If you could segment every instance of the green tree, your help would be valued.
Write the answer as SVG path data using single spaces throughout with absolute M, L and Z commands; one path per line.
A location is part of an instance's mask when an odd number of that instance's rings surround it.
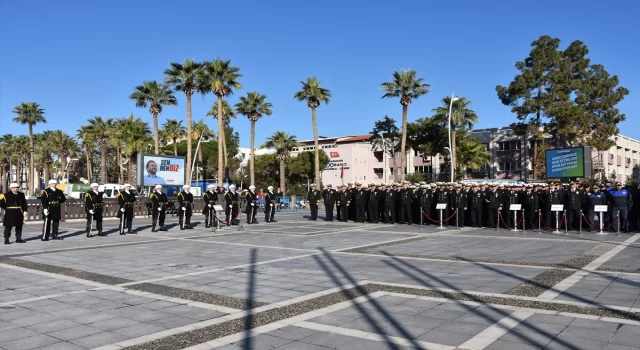
M 108 182 L 107 175 L 107 150 L 109 146 L 109 141 L 114 123 L 113 118 L 104 119 L 98 116 L 88 120 L 88 125 L 89 137 L 94 140 L 95 140 L 99 147 L 101 159 L 100 163 L 101 167 L 100 174 L 100 180 L 103 184 Z
M 198 80 L 199 84 L 199 90 L 203 93 L 212 92 L 217 98 L 218 116 L 224 115 L 222 102 L 223 98 L 232 94 L 234 90 L 241 89 L 243 85 L 237 80 L 243 76 L 239 74 L 240 68 L 231 65 L 231 61 L 218 58 L 213 61 L 205 61 L 202 68 L 199 72 Z M 217 180 L 220 185 L 223 181 L 224 177 L 223 155 L 222 152 L 218 152 L 218 175 Z M 223 118 L 218 118 L 218 144 L 223 144 L 223 134 L 225 129 Z
M 327 165 L 331 161 L 323 149 L 318 152 L 311 152 L 307 151 L 299 153 L 296 157 L 291 157 L 291 161 L 289 167 L 289 171 L 293 176 L 294 182 L 299 182 L 304 179 L 304 181 L 310 180 L 315 177 L 315 164 L 319 164 L 321 170 L 327 167 Z M 317 163 L 315 153 L 320 155 Z
M 60 179 L 64 179 L 66 174 L 67 174 L 66 178 L 68 179 L 68 158 L 72 158 L 79 154 L 80 150 L 75 140 L 66 133 L 60 130 L 54 130 L 50 136 L 50 146 L 52 151 L 57 155 L 60 166 L 58 175 Z
M 171 68 L 164 70 L 165 82 L 175 88 L 175 91 L 181 91 L 185 94 L 186 100 L 187 116 L 186 120 L 187 128 L 187 166 L 186 168 L 187 174 L 191 174 L 191 169 L 192 157 L 191 153 L 192 145 L 192 132 L 191 128 L 192 124 L 192 96 L 198 89 L 198 75 L 199 71 L 202 67 L 202 64 L 195 62 L 191 59 L 186 59 L 183 64 L 172 62 L 170 64 Z
M 207 140 L 215 136 L 213 132 L 206 124 L 202 118 L 198 122 L 193 122 L 192 127 L 192 137 L 195 139 L 200 139 L 201 136 L 203 140 Z M 202 144 L 200 149 L 197 153 L 198 161 L 199 166 L 203 168 L 203 172 L 200 175 L 202 180 L 206 178 L 207 168 L 207 163 L 203 162 L 203 152 L 202 148 L 203 148 Z
M 451 160 L 456 168 L 458 169 L 457 164 L 456 151 L 458 144 L 456 141 L 456 134 L 458 130 L 464 131 L 465 133 L 471 130 L 478 119 L 478 117 L 474 111 L 468 108 L 470 101 L 462 97 L 460 97 L 452 102 L 451 107 L 451 142 L 452 146 L 451 155 Z M 449 108 L 451 100 L 451 97 L 447 96 L 442 99 L 441 106 L 431 110 L 435 113 L 433 117 L 438 122 L 446 127 L 449 122 Z
M 128 162 L 129 166 L 128 175 L 128 182 L 135 186 L 137 183 L 137 179 L 136 175 L 138 166 L 137 161 L 137 156 L 139 153 L 146 152 L 154 141 L 150 134 L 150 129 L 148 123 L 144 122 L 141 118 L 137 118 L 131 115 L 127 118 L 121 119 L 119 122 L 124 142 L 123 153 L 129 157 Z
M 419 150 L 426 154 L 432 155 L 444 152 L 444 147 L 448 147 L 448 135 L 446 127 L 433 118 L 421 118 L 407 125 L 408 137 L 407 145 L 414 150 Z
M 395 98 L 400 97 L 400 103 L 402 106 L 402 134 L 400 151 L 401 153 L 401 170 L 400 179 L 403 180 L 406 170 L 406 154 L 407 134 L 408 112 L 408 107 L 413 100 L 429 93 L 430 85 L 425 83 L 423 78 L 418 78 L 416 70 L 404 70 L 400 72 L 394 71 L 391 82 L 385 82 L 381 84 L 382 90 L 386 93 L 381 98 Z
M 399 129 L 396 125 L 396 120 L 385 115 L 383 120 L 376 121 L 373 129 L 371 132 L 371 136 L 370 141 L 373 147 L 383 151 L 383 157 L 390 156 L 393 160 L 394 173 L 398 174 L 398 166 L 396 163 L 396 158 L 395 154 L 399 151 L 401 140 L 401 134 Z M 383 179 L 384 183 L 389 179 Z
M 186 135 L 186 128 L 182 125 L 182 121 L 180 121 L 173 119 L 167 119 L 162 127 L 161 133 L 165 135 L 165 137 L 173 141 L 174 155 L 178 156 L 177 155 L 177 146 L 178 140 Z M 187 149 L 190 145 L 188 144 Z M 187 160 L 189 157 L 187 155 Z
M 257 92 L 248 92 L 246 96 L 240 96 L 240 102 L 235 105 L 237 113 L 246 116 L 251 123 L 250 144 L 250 184 L 255 185 L 255 123 L 264 115 L 272 115 L 272 104 L 266 101 L 266 96 Z
M 321 187 L 320 169 L 321 171 L 320 162 L 317 125 L 316 114 L 316 109 L 320 106 L 321 102 L 328 104 L 331 97 L 330 89 L 322 88 L 319 80 L 315 77 L 308 77 L 306 81 L 301 81 L 302 89 L 294 94 L 294 98 L 300 101 L 306 101 L 309 108 L 311 108 L 312 114 L 312 125 L 314 134 L 315 164 L 314 162 L 315 172 L 315 181 L 318 187 Z
M 35 193 L 38 187 L 39 181 L 35 178 L 34 148 L 33 127 L 38 124 L 46 123 L 45 111 L 38 103 L 32 102 L 24 102 L 14 108 L 12 112 L 16 114 L 13 120 L 14 122 L 28 125 L 30 152 L 29 178 L 27 188 L 30 193 Z
M 463 178 L 467 176 L 465 175 L 475 169 L 478 169 L 485 165 L 490 165 L 490 152 L 486 150 L 484 145 L 480 143 L 477 139 L 469 137 L 459 139 L 459 142 L 456 146 L 458 150 L 458 162 L 456 163 L 457 175 L 458 178 L 462 177 Z
M 230 124 L 230 117 L 236 118 L 237 114 L 233 108 L 229 104 L 224 98 L 222 101 L 222 107 L 223 123 L 225 130 Z M 227 150 L 226 131 L 222 135 L 222 139 L 221 148 L 223 155 L 223 167 L 226 168 L 228 167 L 228 157 L 229 155 Z M 214 103 L 206 115 L 211 116 L 216 119 L 218 118 L 218 110 L 217 103 Z
M 42 169 L 43 178 L 43 182 L 46 184 L 50 178 L 50 168 L 53 161 L 51 154 L 51 137 L 52 131 L 44 131 L 43 133 L 35 134 L 34 139 L 36 147 L 35 148 L 35 162 L 36 166 Z
M 285 163 L 292 149 L 299 146 L 295 135 L 291 135 L 283 131 L 277 131 L 268 137 L 265 143 L 260 148 L 272 148 L 276 150 L 276 157 L 279 163 L 279 175 L 280 187 L 283 193 L 286 193 L 285 182 Z
M 149 104 L 149 113 L 153 116 L 154 150 L 156 154 L 159 152 L 159 142 L 158 115 L 163 111 L 163 106 L 173 106 L 177 105 L 177 101 L 173 93 L 168 85 L 160 83 L 156 81 L 144 81 L 142 85 L 137 86 L 135 89 L 136 91 L 130 95 L 130 98 L 136 102 L 136 107 L 147 107 Z
M 92 137 L 92 131 L 90 127 L 86 125 L 82 125 L 77 131 L 77 137 L 80 141 L 80 146 L 84 152 L 86 157 L 87 169 L 87 179 L 92 181 L 93 177 L 92 171 L 93 171 L 92 157 L 96 147 L 96 143 Z M 114 130 L 109 130 L 110 133 Z

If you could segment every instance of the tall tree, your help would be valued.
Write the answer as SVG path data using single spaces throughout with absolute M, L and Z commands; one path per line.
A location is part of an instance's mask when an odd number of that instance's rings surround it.
M 128 133 L 127 129 L 126 131 L 127 124 L 126 120 L 135 119 L 131 113 L 128 118 L 120 118 L 116 120 L 112 129 L 110 140 L 110 146 L 115 149 L 116 155 L 116 162 L 118 166 L 119 171 L 118 178 L 118 183 L 122 184 L 127 182 L 124 174 L 125 170 L 125 162 L 128 162 L 128 160 L 125 161 L 123 152 L 125 140 L 125 138 Z
M 456 155 L 456 149 L 458 145 L 456 142 L 456 133 L 460 130 L 467 132 L 471 130 L 478 119 L 478 117 L 474 111 L 468 108 L 470 101 L 463 97 L 460 97 L 452 102 L 451 107 L 451 142 L 452 146 L 451 155 L 451 160 L 456 168 L 458 170 Z M 449 108 L 451 100 L 450 95 L 442 99 L 441 106 L 432 110 L 434 113 L 434 119 L 446 127 L 449 122 Z
M 399 147 L 401 142 L 401 136 L 399 128 L 396 125 L 396 120 L 385 115 L 383 120 L 376 121 L 373 129 L 371 132 L 371 137 L 370 141 L 373 147 L 383 151 L 383 157 L 390 156 L 393 160 L 393 164 L 394 174 L 398 173 L 398 168 L 396 162 L 396 158 L 395 154 L 399 151 Z M 384 178 L 383 182 L 388 181 L 388 178 Z
M 154 150 L 157 155 L 159 152 L 159 139 L 158 116 L 162 111 L 164 106 L 173 106 L 177 105 L 177 101 L 173 93 L 168 85 L 160 83 L 156 81 L 144 81 L 142 85 L 137 86 L 135 89 L 136 91 L 130 95 L 130 99 L 135 101 L 137 107 L 147 107 L 149 104 L 149 111 L 153 118 L 154 144 Z
M 400 72 L 395 71 L 390 82 L 381 83 L 382 89 L 385 93 L 381 98 L 396 98 L 400 97 L 400 103 L 402 106 L 402 122 L 401 157 L 401 179 L 404 179 L 404 175 L 406 171 L 406 152 L 407 134 L 408 112 L 408 107 L 413 100 L 429 93 L 430 85 L 425 83 L 423 78 L 418 78 L 416 70 L 404 70 Z
M 192 143 L 192 132 L 191 128 L 192 124 L 192 106 L 191 108 L 192 95 L 198 90 L 198 81 L 197 79 L 198 73 L 203 64 L 195 62 L 191 59 L 186 59 L 183 64 L 172 62 L 171 64 L 170 62 L 171 68 L 165 70 L 164 74 L 166 75 L 165 82 L 173 86 L 176 91 L 181 91 L 185 94 L 186 100 L 187 116 L 186 120 L 187 128 L 187 166 L 186 168 L 187 174 L 191 174 L 192 153 L 191 155 Z
M 182 121 L 180 121 L 173 119 L 167 119 L 165 123 L 163 124 L 161 132 L 169 139 L 172 140 L 173 144 L 174 151 L 174 155 L 177 156 L 177 144 L 178 140 L 186 135 L 186 128 L 182 125 Z M 188 150 L 188 159 L 190 154 Z
M 114 120 L 111 118 L 104 119 L 98 116 L 88 120 L 89 136 L 98 144 L 100 153 L 100 180 L 103 184 L 108 182 L 107 175 L 107 152 L 109 145 L 109 141 L 114 124 Z
M 58 157 L 58 161 L 60 166 L 59 171 L 59 177 L 62 179 L 69 178 L 68 164 L 69 158 L 75 157 L 80 151 L 79 147 L 74 139 L 64 132 L 60 130 L 56 130 L 51 133 L 50 140 L 50 146 L 52 150 Z
M 51 137 L 52 131 L 44 131 L 43 133 L 35 134 L 34 137 L 36 147 L 35 148 L 36 152 L 35 153 L 36 166 L 42 169 L 43 181 L 46 185 L 50 177 L 50 167 L 53 162 L 53 159 L 51 155 Z
M 217 98 L 218 116 L 223 116 L 223 98 L 232 94 L 234 90 L 241 89 L 243 85 L 237 80 L 243 76 L 239 74 L 240 68 L 231 65 L 231 60 L 224 60 L 217 58 L 213 62 L 205 61 L 198 77 L 199 89 L 202 93 L 212 92 Z M 223 183 L 224 177 L 223 155 L 222 152 L 218 152 L 218 159 L 217 180 L 219 185 Z M 223 135 L 225 128 L 223 118 L 218 118 L 218 145 L 222 144 L 223 140 Z
M 15 122 L 28 125 L 29 134 L 30 156 L 29 179 L 27 188 L 30 193 L 35 193 L 38 187 L 39 182 L 36 178 L 35 174 L 34 153 L 34 148 L 33 127 L 39 123 L 46 123 L 45 115 L 45 111 L 38 103 L 32 102 L 24 102 L 14 108 L 13 111 L 16 115 L 13 120 Z
M 148 150 L 150 145 L 153 141 L 150 135 L 150 129 L 148 123 L 144 122 L 141 118 L 137 118 L 131 115 L 127 118 L 121 119 L 119 123 L 122 130 L 122 138 L 124 142 L 123 152 L 129 157 L 128 162 L 129 166 L 128 173 L 128 182 L 133 185 L 137 185 L 137 155 Z
M 466 177 L 466 174 L 470 171 L 481 168 L 482 166 L 490 164 L 490 152 L 486 150 L 484 145 L 474 138 L 470 137 L 466 133 L 466 137 L 461 138 L 456 146 L 458 150 L 458 156 L 456 166 L 458 173 L 458 177 Z
M 265 143 L 260 148 L 272 148 L 276 149 L 277 159 L 279 162 L 279 168 L 280 186 L 282 192 L 286 194 L 285 181 L 285 162 L 292 149 L 299 146 L 295 135 L 291 135 L 283 131 L 277 131 L 268 137 Z
M 266 96 L 257 92 L 248 92 L 246 96 L 240 96 L 240 102 L 235 105 L 237 113 L 246 116 L 251 123 L 250 144 L 250 184 L 255 186 L 255 149 L 254 145 L 255 141 L 255 123 L 264 115 L 272 115 L 272 104 L 266 101 Z
M 222 106 L 223 124 L 225 129 L 229 126 L 231 117 L 236 118 L 237 114 L 227 101 L 223 99 L 222 103 L 223 107 Z M 226 131 L 222 135 L 222 141 L 220 149 L 222 150 L 223 154 L 223 164 L 224 168 L 228 168 L 228 156 L 226 136 Z M 214 103 L 206 115 L 211 116 L 216 119 L 218 118 L 218 110 L 217 103 Z
M 328 104 L 331 97 L 330 89 L 322 88 L 319 80 L 315 77 L 308 77 L 306 81 L 301 81 L 302 89 L 294 94 L 294 98 L 300 101 L 306 101 L 309 108 L 311 108 L 312 114 L 312 123 L 314 135 L 314 143 L 315 155 L 314 159 L 315 175 L 315 182 L 319 188 L 321 188 L 320 167 L 320 162 L 319 147 L 316 114 L 316 109 L 320 106 L 321 102 Z
M 77 131 L 77 138 L 80 139 L 80 146 L 84 151 L 86 157 L 87 169 L 87 173 L 86 175 L 88 180 L 93 180 L 93 166 L 92 162 L 93 158 L 93 154 L 96 147 L 96 144 L 92 136 L 92 131 L 90 127 L 86 125 L 82 125 Z M 113 130 L 109 130 L 110 133 Z
M 196 122 L 192 122 L 192 131 L 193 135 L 192 135 L 194 139 L 199 139 L 202 137 L 203 140 L 207 140 L 215 135 L 209 128 L 206 124 L 202 118 Z M 203 146 L 201 146 L 196 155 L 198 159 L 199 166 L 202 167 L 203 172 L 200 174 L 200 178 L 203 179 L 205 178 L 205 171 L 208 167 L 206 163 L 203 160 Z M 218 153 L 220 150 L 218 147 Z

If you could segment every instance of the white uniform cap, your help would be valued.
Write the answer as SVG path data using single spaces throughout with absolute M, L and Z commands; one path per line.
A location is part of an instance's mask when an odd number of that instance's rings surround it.
M 275 188 L 272 186 L 268 186 L 268 190 L 272 190 Z
M 252 186 L 249 187 L 250 190 L 255 190 L 256 187 L 252 185 Z
M 99 187 L 99 184 L 94 182 L 93 184 L 92 182 L 90 186 L 93 187 Z
M 182 188 L 185 189 L 190 188 L 190 186 L 185 184 L 185 186 L 184 184 Z
M 125 184 L 124 187 L 133 187 L 129 184 Z
M 162 185 L 157 185 L 153 188 L 157 189 L 161 189 L 162 187 Z
M 10 186 L 10 188 L 18 187 L 19 189 L 19 185 L 16 183 L 11 183 Z
M 206 187 L 209 188 L 215 188 L 215 185 L 211 184 L 210 184 Z
M 229 186 L 230 190 L 232 188 L 234 188 L 235 190 L 236 186 L 232 184 L 232 185 Z
M 57 180 L 53 179 L 51 180 L 49 180 L 48 183 L 49 185 L 53 184 L 57 184 Z

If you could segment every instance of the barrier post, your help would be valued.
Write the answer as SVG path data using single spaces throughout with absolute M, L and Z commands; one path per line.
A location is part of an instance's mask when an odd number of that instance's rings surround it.
M 522 209 L 522 231 L 525 232 L 526 230 L 525 223 L 526 225 L 525 220 L 525 211 L 526 210 Z
M 566 211 L 565 209 L 563 212 L 563 220 L 565 228 L 565 234 L 568 234 L 568 226 L 566 220 L 567 222 Z
M 584 220 L 582 220 L 584 216 L 583 217 L 583 212 L 581 208 L 580 213 L 580 218 L 579 223 L 580 221 L 579 230 L 579 234 L 582 234 L 582 221 Z
M 616 217 L 617 225 L 617 231 L 616 236 L 619 236 L 620 234 L 620 210 L 618 210 L 617 213 Z
M 420 229 L 423 229 L 423 217 L 424 213 L 421 207 L 420 209 L 420 214 L 421 212 L 420 219 Z
M 443 224 L 443 216 L 442 209 L 439 210 L 440 214 L 440 224 L 439 229 L 444 229 Z
M 559 230 L 558 225 L 559 227 L 558 211 L 553 212 L 555 213 L 556 229 L 554 232 L 555 233 L 562 233 Z
M 517 218 L 518 220 L 517 213 L 519 211 L 515 210 L 512 210 L 512 211 L 514 215 L 514 226 L 512 230 L 510 231 L 514 232 L 518 232 L 520 231 L 517 226 L 518 224 Z
M 539 223 L 539 231 L 538 231 L 540 234 L 541 230 L 541 215 L 542 217 L 541 211 L 538 211 L 539 215 L 539 221 L 538 219 Z
M 603 232 L 603 213 L 602 210 L 599 214 L 599 220 L 600 232 L 598 233 L 603 234 L 608 234 Z

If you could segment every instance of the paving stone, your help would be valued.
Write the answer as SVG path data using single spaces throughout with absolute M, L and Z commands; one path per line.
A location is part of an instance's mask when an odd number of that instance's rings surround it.
M 605 343 L 609 343 L 611 339 L 615 332 L 613 331 L 603 331 L 589 328 L 573 327 L 570 325 L 560 333 L 560 337 L 568 337 L 580 339 L 591 340 Z
M 112 330 L 109 332 L 121 335 L 127 337 L 131 339 L 150 334 L 160 332 L 168 328 L 166 328 L 156 325 L 148 324 L 144 323 L 140 323 L 133 326 Z
M 318 331 L 305 328 L 298 327 L 292 326 L 288 326 L 266 333 L 269 335 L 295 341 L 308 337 L 314 334 L 318 333 Z
M 578 349 L 583 350 L 601 350 L 607 346 L 607 342 L 602 342 L 575 338 L 563 336 L 559 336 L 550 342 L 545 348 L 545 350 L 574 350 Z
M 0 346 L 2 346 L 2 343 L 22 338 L 38 335 L 39 333 L 35 331 L 29 329 L 23 328 L 14 328 L 9 330 L 0 331 Z
M 417 340 L 425 341 L 440 344 L 453 346 L 457 346 L 464 343 L 464 342 L 473 337 L 474 336 L 464 334 L 448 332 L 444 331 L 436 330 L 432 330 L 418 337 Z
M 94 334 L 102 332 L 100 329 L 84 325 L 81 325 L 76 327 L 66 329 L 47 333 L 49 335 L 57 338 L 64 341 L 68 341 L 74 339 L 88 336 Z
M 488 327 L 484 325 L 480 325 L 468 323 L 458 322 L 452 321 L 454 322 L 449 322 L 434 329 L 438 331 L 456 333 L 470 335 L 475 335 L 481 332 Z
M 8 350 L 23 350 L 34 349 L 44 347 L 55 344 L 60 342 L 60 340 L 47 335 L 40 334 L 33 336 L 19 339 L 7 342 L 2 342 L 2 347 Z
M 125 327 L 130 327 L 138 324 L 140 322 L 129 319 L 121 317 L 114 318 L 89 324 L 87 325 L 89 326 L 100 329 L 104 331 L 108 331 Z
M 614 344 L 630 346 L 635 346 L 640 347 L 640 335 L 627 333 L 617 332 L 611 339 L 609 342 Z
M 83 350 L 87 348 L 83 347 L 67 342 L 61 342 L 59 343 L 54 344 L 50 345 L 47 345 L 43 347 L 35 349 L 36 350 Z
M 488 350 L 539 350 L 543 348 L 539 346 L 531 344 L 514 342 L 502 340 L 497 340 L 483 349 Z
M 103 332 L 86 337 L 74 339 L 71 343 L 87 348 L 92 348 L 99 347 L 105 345 L 116 343 L 127 339 L 127 337 L 122 335 L 106 332 Z

